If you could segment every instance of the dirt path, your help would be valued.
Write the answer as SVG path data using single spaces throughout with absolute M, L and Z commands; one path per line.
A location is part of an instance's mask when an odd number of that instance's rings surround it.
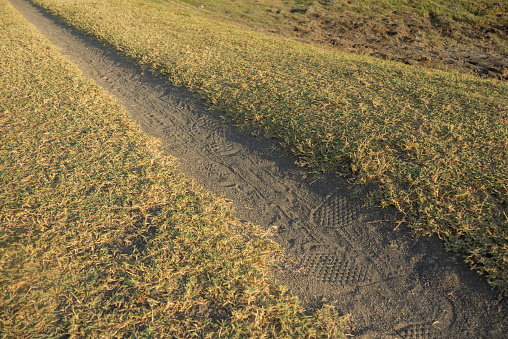
M 490 289 L 483 278 L 474 273 L 457 257 L 445 252 L 440 240 L 432 238 L 417 238 L 403 225 L 398 225 L 395 210 L 365 209 L 360 201 L 350 196 L 347 180 L 330 175 L 311 175 L 294 165 L 295 158 L 274 150 L 278 142 L 255 137 L 240 131 L 221 120 L 219 112 L 208 111 L 203 103 L 192 99 L 192 94 L 180 88 L 176 88 L 125 60 L 116 53 L 63 25 L 24 0 L 10 0 L 16 9 L 90 78 L 120 100 L 147 132 L 161 139 L 167 153 L 180 158 L 182 171 L 190 175 L 207 190 L 233 200 L 240 219 L 254 222 L 274 231 L 275 238 L 287 251 L 289 260 L 273 273 L 296 294 L 309 309 L 332 303 L 344 314 L 352 314 L 353 333 L 360 338 L 501 338 L 508 330 L 508 308 L 505 300 L 498 302 L 498 294 Z

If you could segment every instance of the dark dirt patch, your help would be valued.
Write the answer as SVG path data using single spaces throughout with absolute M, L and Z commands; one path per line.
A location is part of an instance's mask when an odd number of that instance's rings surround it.
M 301 14 L 299 19 L 287 18 L 294 21 L 293 29 L 284 32 L 282 27 L 272 31 L 287 36 L 295 36 L 306 41 L 323 45 L 354 53 L 402 62 L 408 64 L 419 64 L 427 67 L 441 69 L 451 69 L 480 76 L 504 80 L 508 80 L 508 15 L 506 7 L 501 7 L 498 16 L 502 19 L 498 25 L 470 24 L 433 16 L 427 18 L 396 13 L 384 14 L 370 14 L 349 12 L 334 14 L 312 7 L 292 12 Z
M 491 36 L 487 33 L 494 33 L 502 39 L 508 39 L 508 34 L 504 31 L 490 27 L 467 28 L 453 22 L 444 22 L 410 18 L 394 15 L 389 18 L 379 18 L 371 17 L 354 19 L 349 16 L 342 21 L 328 24 L 323 23 L 323 34 L 328 42 L 341 47 L 349 51 L 402 62 L 409 64 L 419 63 L 432 68 L 450 68 L 465 73 L 471 73 L 482 76 L 496 78 L 503 80 L 508 79 L 508 58 L 504 55 L 489 50 L 489 45 L 485 41 Z M 450 38 L 449 42 L 437 42 L 443 37 Z
M 310 311 L 326 304 L 334 305 L 342 314 L 351 314 L 352 333 L 361 338 L 503 338 L 508 326 L 508 309 L 505 300 L 500 300 L 498 292 L 491 290 L 484 278 L 469 269 L 460 257 L 446 252 L 441 241 L 435 238 L 418 238 L 401 221 L 395 210 L 364 207 L 363 202 L 351 195 L 352 187 L 345 178 L 321 174 L 310 174 L 295 165 L 295 158 L 273 150 L 279 146 L 276 141 L 255 137 L 223 122 L 220 112 L 208 110 L 203 102 L 196 101 L 190 92 L 167 84 L 165 79 L 144 71 L 118 54 L 52 18 L 44 12 L 22 0 L 11 0 L 15 7 L 73 62 L 90 78 L 120 100 L 145 131 L 161 139 L 166 152 L 181 159 L 181 170 L 190 175 L 205 188 L 234 201 L 239 218 L 254 222 L 274 232 L 273 238 L 286 250 L 287 256 L 273 272 L 276 277 L 290 288 Z M 217 321 L 229 317 L 229 310 L 222 305 L 192 309 L 190 316 L 205 317 Z M 134 248 L 125 242 L 128 232 L 118 236 L 123 242 L 115 245 L 118 250 L 129 252 Z
M 218 323 L 231 317 L 231 311 L 228 307 L 220 305 L 197 305 L 192 307 L 192 308 L 185 312 L 180 315 L 182 319 L 190 319 L 188 318 L 194 319 L 205 318 L 209 319 L 214 323 Z

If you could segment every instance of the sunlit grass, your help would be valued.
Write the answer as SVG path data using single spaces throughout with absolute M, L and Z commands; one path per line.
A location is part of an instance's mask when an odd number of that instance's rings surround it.
M 224 110 L 241 124 L 249 124 L 265 132 L 267 136 L 279 138 L 285 147 L 301 157 L 301 164 L 314 170 L 353 171 L 360 182 L 378 183 L 382 189 L 372 198 L 383 205 L 393 205 L 403 212 L 412 228 L 424 234 L 435 234 L 444 239 L 448 249 L 465 253 L 465 260 L 481 273 L 485 274 L 492 285 L 506 290 L 508 282 L 508 219 L 506 215 L 508 196 L 507 121 L 508 85 L 494 80 L 484 80 L 460 74 L 435 71 L 357 56 L 331 52 L 288 40 L 264 35 L 194 13 L 189 7 L 178 2 L 144 1 L 89 1 L 35 0 L 69 23 L 125 52 L 129 56 L 160 71 L 174 83 L 195 90 L 212 105 Z
M 266 267 L 282 252 L 253 225 L 241 224 L 230 216 L 230 207 L 222 199 L 203 193 L 189 180 L 178 174 L 174 160 L 160 155 L 156 141 L 143 134 L 116 102 L 96 86 L 88 81 L 15 12 L 6 0 L 0 0 L 0 336 L 7 338 L 79 337 L 248 337 L 252 338 L 337 337 L 340 333 L 340 319 L 332 309 L 325 308 L 313 317 L 305 316 L 297 300 L 268 276 Z

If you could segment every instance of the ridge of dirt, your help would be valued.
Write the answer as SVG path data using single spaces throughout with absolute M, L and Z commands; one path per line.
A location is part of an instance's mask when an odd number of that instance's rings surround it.
M 290 288 L 310 311 L 329 303 L 345 314 L 350 313 L 353 327 L 351 333 L 361 338 L 501 338 L 508 332 L 508 303 L 490 289 L 484 278 L 469 269 L 458 256 L 445 252 L 442 242 L 435 238 L 419 238 L 404 226 L 394 210 L 363 207 L 361 200 L 351 196 L 347 179 L 328 174 L 310 174 L 295 165 L 296 158 L 276 151 L 277 141 L 255 137 L 223 122 L 220 112 L 210 111 L 188 91 L 168 84 L 163 78 L 152 75 L 99 43 L 62 24 L 38 8 L 22 0 L 10 0 L 14 7 L 87 76 L 120 100 L 145 131 L 161 139 L 165 152 L 181 159 L 181 170 L 190 175 L 207 190 L 232 200 L 236 207 L 236 216 L 273 231 L 273 238 L 286 250 L 287 258 L 273 272 L 275 277 Z

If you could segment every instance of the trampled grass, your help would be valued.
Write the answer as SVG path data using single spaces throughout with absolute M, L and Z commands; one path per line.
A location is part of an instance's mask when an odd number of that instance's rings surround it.
M 123 109 L 95 85 L 88 81 L 15 12 L 6 0 L 0 0 L 0 333 L 3 338 L 83 337 L 286 337 L 337 337 L 340 333 L 340 320 L 332 309 L 325 309 L 314 317 L 306 317 L 297 301 L 267 275 L 266 268 L 272 258 L 281 253 L 255 226 L 241 224 L 229 216 L 230 210 L 224 201 L 201 192 L 188 180 L 177 173 L 174 161 L 159 154 L 156 142 L 142 133 L 131 121 Z
M 406 215 L 406 219 L 414 230 L 424 234 L 435 234 L 444 240 L 449 250 L 465 252 L 465 260 L 481 273 L 485 274 L 492 285 L 508 292 L 508 152 L 508 84 L 492 80 L 484 80 L 460 74 L 435 71 L 357 56 L 337 53 L 283 39 L 265 35 L 207 17 L 206 13 L 176 1 L 133 1 L 33 0 L 70 24 L 114 46 L 129 56 L 160 71 L 175 84 L 190 87 L 213 105 L 228 112 L 237 122 L 254 126 L 270 137 L 279 138 L 285 147 L 301 157 L 301 164 L 316 170 L 354 171 L 359 182 L 378 183 L 382 189 L 372 197 L 383 205 L 394 205 Z

